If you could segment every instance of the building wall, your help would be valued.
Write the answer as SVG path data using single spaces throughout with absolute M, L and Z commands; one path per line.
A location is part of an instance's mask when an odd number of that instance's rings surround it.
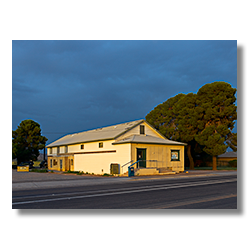
M 161 136 L 146 123 L 144 122 L 142 123 L 130 130 L 124 134 L 117 138 L 115 139 L 118 140 L 128 137 L 132 135 L 140 135 L 140 125 L 144 125 L 145 127 L 145 135 L 148 135 L 161 138 L 165 138 Z
M 227 162 L 235 160 L 237 160 L 237 157 L 219 157 L 217 158 L 218 162 L 222 161 L 220 162 Z
M 173 171 L 184 171 L 184 146 L 168 145 L 164 145 L 140 144 L 134 143 L 132 144 L 131 153 L 131 159 L 134 163 L 135 162 L 137 161 L 137 148 L 144 149 L 145 147 L 146 151 L 146 167 L 158 167 L 156 168 L 168 167 L 172 168 Z M 179 150 L 180 152 L 180 156 L 179 154 L 180 160 L 178 161 L 171 161 L 171 150 Z
M 75 171 L 81 171 L 90 173 L 99 174 L 110 173 L 110 164 L 112 163 L 116 163 L 120 165 L 120 167 L 130 161 L 130 148 L 131 148 L 130 144 L 114 145 L 110 144 L 115 141 L 114 140 L 110 141 L 106 141 L 104 142 L 104 146 L 102 150 L 96 150 L 96 153 L 92 153 L 94 151 L 90 151 L 90 147 L 93 150 L 94 145 L 87 145 L 86 143 L 86 148 L 88 146 L 88 150 L 84 151 L 87 153 L 81 154 L 76 154 L 74 155 L 75 163 Z M 120 168 L 120 174 L 124 173 L 128 171 L 127 169 L 129 165 L 124 166 L 126 167 Z M 103 153 L 97 153 L 99 151 L 103 151 Z M 115 149 L 115 152 L 111 152 L 109 151 L 114 151 Z
M 62 160 L 63 166 L 61 171 L 69 171 L 67 170 L 76 171 L 81 171 L 90 173 L 99 174 L 110 173 L 110 163 L 116 163 L 122 166 L 131 160 L 131 144 L 113 145 L 114 140 L 106 140 L 108 141 L 103 141 L 91 142 L 82 144 L 68 145 L 68 153 L 64 153 L 62 146 L 58 155 L 54 154 L 57 150 L 53 148 L 53 154 L 48 156 L 48 166 L 50 170 L 56 170 L 60 171 L 60 160 Z M 129 164 L 119 170 L 121 174 L 127 172 Z M 99 144 L 101 142 L 103 143 L 103 147 L 99 149 Z M 85 145 L 83 149 L 81 149 L 81 145 Z M 52 167 L 51 164 L 50 159 L 52 159 Z M 71 164 L 72 162 L 73 159 L 73 165 Z

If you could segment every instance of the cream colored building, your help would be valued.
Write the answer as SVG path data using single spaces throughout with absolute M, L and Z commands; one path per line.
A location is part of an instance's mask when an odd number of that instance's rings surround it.
M 184 149 L 185 143 L 168 140 L 148 123 L 144 120 L 136 120 L 138 121 L 129 122 L 117 125 L 110 126 L 73 134 L 67 135 L 46 146 L 47 147 L 48 167 L 50 170 L 73 171 L 80 171 L 97 174 L 112 173 L 111 164 L 116 164 L 119 174 L 123 174 L 127 172 L 129 167 L 134 163 L 135 173 L 140 174 L 154 174 L 161 173 L 168 170 L 177 172 L 184 171 Z

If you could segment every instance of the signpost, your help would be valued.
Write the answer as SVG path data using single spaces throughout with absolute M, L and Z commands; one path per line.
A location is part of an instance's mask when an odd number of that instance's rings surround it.
M 29 165 L 25 165 L 27 166 L 17 166 L 17 171 L 20 172 L 29 172 Z

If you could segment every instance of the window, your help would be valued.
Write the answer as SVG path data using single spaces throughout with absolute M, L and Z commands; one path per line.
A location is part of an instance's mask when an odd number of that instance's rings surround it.
M 51 155 L 52 153 L 52 149 L 51 147 L 49 151 L 50 153 Z
M 180 161 L 180 151 L 178 150 L 171 150 L 171 161 Z
M 73 159 L 71 159 L 71 166 L 73 166 Z
M 79 148 L 84 149 L 84 144 L 83 144 L 79 146 L 81 147 Z
M 100 142 L 99 144 L 99 148 L 103 148 L 103 142 Z
M 140 134 L 145 134 L 145 126 L 144 125 L 140 125 Z
M 54 166 L 57 165 L 57 159 L 56 161 L 54 158 L 53 163 Z
M 60 152 L 60 147 L 57 147 L 57 154 L 61 153 Z
M 68 146 L 65 146 L 65 153 L 68 153 Z

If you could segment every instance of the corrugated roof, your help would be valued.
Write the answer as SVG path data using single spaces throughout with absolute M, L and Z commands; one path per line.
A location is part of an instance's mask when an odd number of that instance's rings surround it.
M 133 143 L 137 143 L 152 144 L 158 144 L 175 145 L 188 145 L 185 143 L 183 143 L 166 139 L 162 139 L 162 138 L 155 137 L 148 135 L 132 135 L 130 136 L 115 142 L 113 144 Z
M 237 159 L 237 152 L 230 151 L 232 152 L 227 152 L 218 156 L 218 158 L 224 157 L 225 158 L 229 158 L 236 157 Z
M 128 130 L 139 124 L 144 121 L 142 118 L 141 120 L 131 121 L 133 122 L 128 122 L 116 125 L 100 128 L 95 129 L 73 134 L 67 135 L 53 142 L 46 146 L 46 147 L 50 147 L 66 145 L 95 141 L 101 140 L 114 139 Z

